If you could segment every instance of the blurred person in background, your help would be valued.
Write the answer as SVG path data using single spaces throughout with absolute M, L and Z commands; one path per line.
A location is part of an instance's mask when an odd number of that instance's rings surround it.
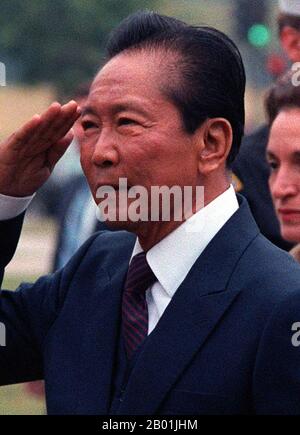
M 292 243 L 298 243 L 290 253 L 300 262 L 300 86 L 294 86 L 293 80 L 294 71 L 289 71 L 273 85 L 267 95 L 265 103 L 269 121 L 270 133 L 267 148 L 267 160 L 270 170 L 269 185 L 277 217 L 279 221 L 281 234 L 282 238 Z
M 275 244 L 285 250 L 290 250 L 293 245 L 292 241 L 288 241 L 282 237 L 277 219 L 268 185 L 269 169 L 265 156 L 269 133 L 269 125 L 264 125 L 250 135 L 245 137 L 243 140 L 240 151 L 232 167 L 233 173 L 233 178 L 236 183 L 236 190 L 247 198 L 252 212 L 257 223 L 262 233 Z M 291 62 L 296 62 L 300 61 L 300 0 L 279 0 L 278 30 L 281 46 Z

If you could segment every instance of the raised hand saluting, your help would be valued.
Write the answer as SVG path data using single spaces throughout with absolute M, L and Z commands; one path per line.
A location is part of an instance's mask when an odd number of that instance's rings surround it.
M 49 177 L 55 165 L 65 152 L 73 138 L 73 132 L 69 130 L 80 115 L 80 109 L 75 101 L 71 101 L 63 106 L 58 103 L 54 103 L 41 115 L 36 115 L 28 122 L 13 134 L 6 140 L 0 144 L 0 193 L 6 195 L 17 197 L 22 197 L 31 195 L 39 189 L 46 181 Z

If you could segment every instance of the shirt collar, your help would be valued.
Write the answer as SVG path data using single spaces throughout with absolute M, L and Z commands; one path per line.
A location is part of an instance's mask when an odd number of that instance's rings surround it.
M 231 185 L 227 190 L 211 202 L 205 207 L 201 209 L 149 250 L 146 255 L 147 261 L 162 287 L 163 287 L 171 298 L 177 289 L 183 281 L 197 259 L 217 233 L 236 211 L 239 207 L 233 186 Z M 143 251 L 138 239 L 137 239 L 133 250 L 132 257 L 137 254 Z

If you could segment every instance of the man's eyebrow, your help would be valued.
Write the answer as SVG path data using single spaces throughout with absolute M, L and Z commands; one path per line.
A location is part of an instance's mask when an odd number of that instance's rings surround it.
M 131 103 L 130 102 L 126 103 L 119 103 L 114 106 L 112 110 L 114 114 L 116 114 L 120 112 L 130 110 L 141 114 L 146 116 L 147 115 L 147 111 L 142 107 L 141 107 L 135 103 Z
M 82 108 L 81 116 L 83 116 L 89 114 L 93 115 L 97 115 L 97 113 L 93 108 L 89 106 L 86 106 Z
M 119 103 L 114 105 L 111 110 L 114 115 L 120 113 L 120 112 L 130 110 L 140 114 L 146 116 L 148 115 L 147 111 L 142 107 L 134 103 Z M 82 117 L 86 115 L 93 115 L 97 116 L 99 114 L 98 113 L 93 107 L 89 106 L 83 106 L 81 115 Z

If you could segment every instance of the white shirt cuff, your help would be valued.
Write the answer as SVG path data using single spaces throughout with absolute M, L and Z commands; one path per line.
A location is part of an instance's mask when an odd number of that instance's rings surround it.
M 16 217 L 25 211 L 29 205 L 35 194 L 31 196 L 23 197 L 13 197 L 1 194 L 0 195 L 0 221 L 12 219 Z

